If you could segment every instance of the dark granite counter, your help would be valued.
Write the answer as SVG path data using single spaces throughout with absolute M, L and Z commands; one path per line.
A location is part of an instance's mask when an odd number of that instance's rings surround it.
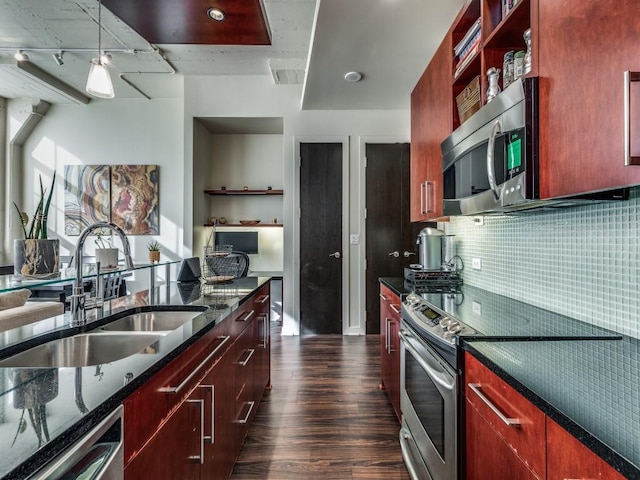
M 628 478 L 640 478 L 640 340 L 626 337 L 618 340 L 498 341 L 484 341 L 477 339 L 463 340 L 463 347 L 475 356 L 555 421 L 580 440 Z
M 0 342 L 0 358 L 5 358 L 17 352 L 44 342 L 97 328 L 113 318 L 149 306 L 204 305 L 209 307 L 180 327 L 164 336 L 145 351 L 109 363 L 79 368 L 0 368 L 0 452 L 0 479 L 22 479 L 54 458 L 66 447 L 92 428 L 156 372 L 195 342 L 213 327 L 223 321 L 260 287 L 269 281 L 270 277 L 246 277 L 216 289 L 215 296 L 199 296 L 199 292 L 172 284 L 107 302 L 102 310 L 95 310 L 87 316 L 87 326 L 71 328 L 69 313 L 6 332 Z M 132 379 L 124 385 L 124 377 Z
M 401 277 L 380 277 L 379 280 L 380 283 L 383 284 L 389 288 L 395 293 L 399 296 L 405 295 L 411 293 L 410 291 L 405 289 L 404 283 L 404 279 Z

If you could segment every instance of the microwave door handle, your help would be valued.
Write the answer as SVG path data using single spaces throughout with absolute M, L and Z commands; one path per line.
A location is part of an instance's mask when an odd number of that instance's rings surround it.
M 493 192 L 496 200 L 500 200 L 500 193 L 499 193 L 495 178 L 494 154 L 495 146 L 495 140 L 498 134 L 502 132 L 502 128 L 501 123 L 498 119 L 494 125 L 488 140 L 487 149 L 487 174 L 490 188 Z

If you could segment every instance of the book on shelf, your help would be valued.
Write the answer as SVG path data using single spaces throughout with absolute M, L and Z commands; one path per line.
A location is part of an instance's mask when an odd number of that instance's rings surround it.
M 475 55 L 479 50 L 480 44 L 480 37 L 478 34 L 477 40 L 471 45 L 469 47 L 464 56 L 460 58 L 455 67 L 453 78 L 456 79 L 460 73 L 469 63 Z
M 478 18 L 474 23 L 467 31 L 462 39 L 454 48 L 454 52 L 456 56 L 462 56 L 461 53 L 464 49 L 473 43 L 475 37 L 480 35 L 481 29 L 481 18 Z M 510 1 L 508 0 L 502 0 L 505 1 Z

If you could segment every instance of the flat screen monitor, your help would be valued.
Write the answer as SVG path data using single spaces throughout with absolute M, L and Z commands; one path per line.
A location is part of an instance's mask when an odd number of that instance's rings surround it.
M 215 241 L 216 245 L 232 245 L 232 250 L 244 252 L 248 254 L 258 254 L 258 232 L 216 232 L 216 236 Z
M 200 259 L 196 257 L 193 257 L 184 259 L 181 265 L 177 278 L 177 282 L 194 282 L 198 280 L 201 276 L 201 272 Z

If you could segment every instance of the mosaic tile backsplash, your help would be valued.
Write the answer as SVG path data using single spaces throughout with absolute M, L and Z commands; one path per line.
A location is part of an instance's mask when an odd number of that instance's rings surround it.
M 638 297 L 638 288 L 640 277 L 640 188 L 631 188 L 629 200 L 548 211 L 540 211 L 512 216 L 483 216 L 483 226 L 477 226 L 473 217 L 453 217 L 444 227 L 448 234 L 454 234 L 457 254 L 464 260 L 463 278 L 466 283 L 630 336 L 640 339 L 640 301 Z M 473 258 L 480 258 L 481 270 L 472 269 Z

